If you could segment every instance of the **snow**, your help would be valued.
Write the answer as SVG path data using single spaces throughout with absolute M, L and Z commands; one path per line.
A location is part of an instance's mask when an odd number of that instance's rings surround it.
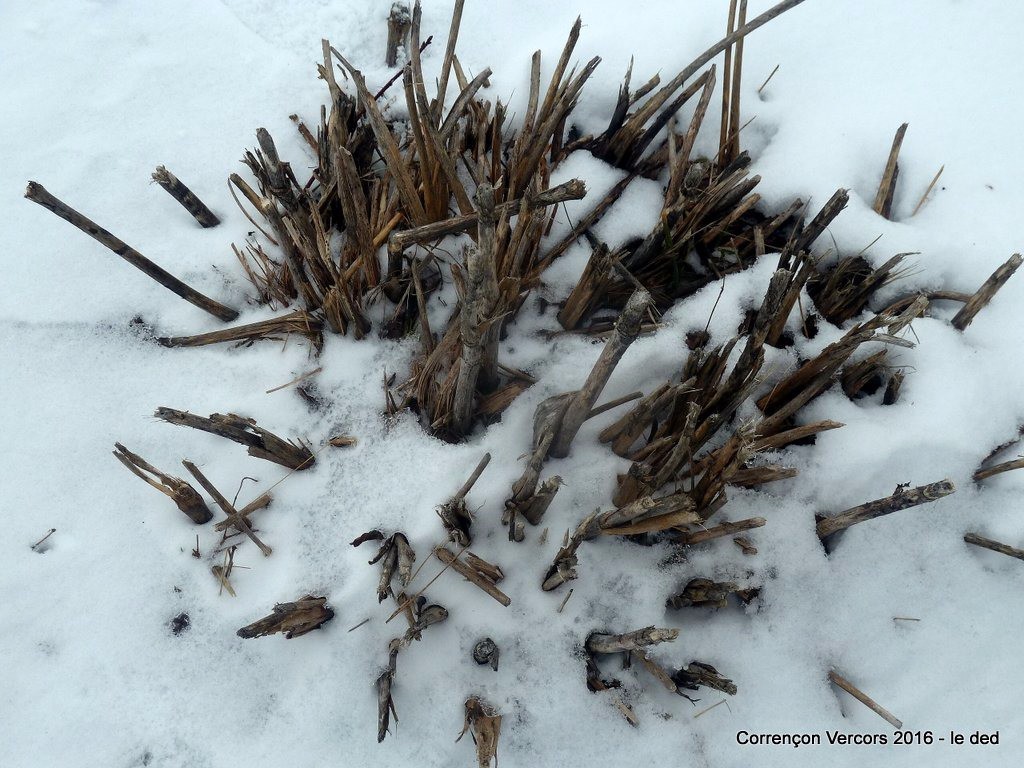
M 963 334 L 948 325 L 956 308 L 939 303 L 912 327 L 916 348 L 894 351 L 907 373 L 901 402 L 883 409 L 878 396 L 852 402 L 835 389 L 807 406 L 806 419 L 832 418 L 846 425 L 779 456 L 799 477 L 730 496 L 728 519 L 763 515 L 769 524 L 751 533 L 760 554 L 747 558 L 726 539 L 691 549 L 686 562 L 664 564 L 670 550 L 613 540 L 585 543 L 572 599 L 537 588 L 566 528 L 609 501 L 614 473 L 629 466 L 595 439 L 619 410 L 586 423 L 567 458 L 544 467 L 567 481 L 546 515 L 547 543 L 531 528 L 523 545 L 507 543 L 499 512 L 529 446 L 534 407 L 547 396 L 577 387 L 601 350 L 592 340 L 563 334 L 549 344 L 537 334 L 559 328 L 553 313 L 524 312 L 501 349 L 501 358 L 539 378 L 495 424 L 459 446 L 428 437 L 411 415 L 382 416 L 384 373 L 405 376 L 412 343 L 330 337 L 318 362 L 299 341 L 248 348 L 163 349 L 129 323 L 137 314 L 162 333 L 210 330 L 206 317 L 20 195 L 31 178 L 206 294 L 239 306 L 248 287 L 229 248 L 251 230 L 224 188 L 259 125 L 267 127 L 298 170 L 308 159 L 288 115 L 314 123 L 325 91 L 313 67 L 325 36 L 377 84 L 389 77 L 382 56 L 389 0 L 316 2 L 42 3 L 8 0 L 0 8 L 0 161 L 7 286 L 0 296 L 2 491 L 0 685 L 0 765 L 220 766 L 246 764 L 473 765 L 470 740 L 454 745 L 466 696 L 479 693 L 505 715 L 499 749 L 501 765 L 604 765 L 637 758 L 662 765 L 1015 765 L 1024 745 L 1019 656 L 1021 563 L 962 543 L 968 529 L 1017 546 L 1024 473 L 1011 472 L 976 487 L 970 476 L 982 457 L 1024 423 L 1020 335 L 1024 277 L 1015 276 Z M 852 201 L 819 244 L 864 254 L 874 265 L 909 250 L 914 268 L 892 291 L 935 288 L 973 292 L 1021 244 L 1017 216 L 1024 206 L 1021 106 L 1009 89 L 1024 78 L 1015 32 L 1024 22 L 1024 6 L 948 0 L 808 2 L 754 33 L 744 51 L 743 134 L 767 207 L 810 199 L 812 213 L 841 185 Z M 466 71 L 495 70 L 489 93 L 524 111 L 530 53 L 541 48 L 546 79 L 578 12 L 585 22 L 575 60 L 604 57 L 575 115 L 584 131 L 601 131 L 631 55 L 636 85 L 658 70 L 666 80 L 722 34 L 727 3 L 524 2 L 467 5 L 458 47 Z M 377 745 L 375 679 L 398 628 L 376 601 L 372 551 L 347 544 L 368 528 L 405 531 L 422 561 L 442 534 L 433 510 L 460 486 L 485 450 L 494 458 L 468 499 L 478 514 L 473 552 L 504 567 L 508 609 L 448 572 L 425 592 L 452 613 L 399 656 L 395 695 L 401 724 Z M 223 440 L 150 418 L 161 404 L 200 413 L 238 411 L 281 436 L 306 438 L 318 452 L 316 468 L 286 477 L 256 520 L 273 556 L 240 546 L 230 599 L 208 572 L 216 534 L 195 526 L 108 455 L 116 440 L 173 475 L 189 457 L 230 497 L 244 475 L 244 502 L 288 475 Z M 680 639 L 652 651 L 668 665 L 709 662 L 738 684 L 739 695 L 695 718 L 726 696 L 702 689 L 696 707 L 664 691 L 641 671 L 618 673 L 642 724 L 632 730 L 606 698 L 587 692 L 578 648 L 593 629 L 624 631 L 652 624 L 680 628 Z M 773 269 L 771 258 L 709 287 L 667 312 L 660 331 L 635 343 L 601 399 L 654 388 L 680 369 L 686 332 L 708 326 L 716 343 L 727 340 L 762 294 Z M 901 718 L 909 730 L 1000 732 L 1000 746 L 742 746 L 736 733 L 889 733 L 892 728 L 825 680 L 833 666 Z M 889 494 L 898 482 L 926 483 L 946 477 L 959 489 L 948 499 L 851 528 L 827 559 L 814 532 L 814 517 Z M 322 630 L 298 639 L 240 640 L 234 630 L 308 591 L 327 595 L 338 616 Z M 665 612 L 664 598 L 697 574 L 765 587 L 760 603 L 742 610 Z M 648 232 L 657 215 L 658 184 L 637 180 L 600 229 L 611 244 Z M 224 225 L 199 229 L 148 176 L 164 163 L 213 207 Z M 869 209 L 894 130 L 909 121 L 893 222 Z M 776 378 L 844 332 L 823 322 L 818 337 L 770 354 L 766 369 Z M 544 297 L 562 300 L 585 264 L 587 250 L 577 245 L 545 275 Z M 622 175 L 580 152 L 558 173 L 585 178 L 594 201 Z M 424 64 L 438 68 L 452 3 L 429 2 L 423 27 L 436 37 Z M 265 392 L 317 367 L 326 410 L 314 413 L 291 389 Z M 486 634 L 502 648 L 498 673 L 471 663 L 470 648 Z M 946 170 L 921 213 L 909 215 L 941 165 Z M 321 446 L 342 431 L 360 440 L 349 450 Z M 175 637 L 168 622 L 184 610 L 192 626 Z M 29 549 L 50 527 L 57 530 L 42 553 Z M 711 153 L 718 138 L 705 131 L 697 150 Z M 779 69 L 760 97 L 756 89 L 778 63 Z M 198 531 L 203 559 L 190 556 Z M 247 306 L 247 322 L 268 313 Z M 575 222 L 587 205 L 568 205 Z

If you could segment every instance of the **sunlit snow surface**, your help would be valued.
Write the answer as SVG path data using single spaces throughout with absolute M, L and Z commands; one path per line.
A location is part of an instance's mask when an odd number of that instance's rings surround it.
M 410 415 L 384 421 L 382 378 L 406 372 L 413 344 L 330 337 L 318 363 L 298 341 L 243 349 L 163 349 L 129 328 L 137 314 L 162 333 L 211 330 L 206 317 L 20 195 L 32 178 L 204 292 L 239 306 L 247 286 L 229 247 L 252 229 L 227 196 L 226 179 L 261 125 L 300 172 L 310 161 L 287 115 L 315 124 L 326 89 L 314 74 L 322 36 L 381 84 L 388 0 L 137 3 L 4 1 L 0 6 L 0 204 L 4 235 L 1 322 L 0 536 L 0 766 L 474 765 L 469 739 L 456 745 L 465 697 L 479 693 L 505 714 L 499 750 L 502 766 L 713 766 L 1014 765 L 1024 752 L 1021 588 L 1024 563 L 963 544 L 966 529 L 1019 546 L 1024 472 L 1007 473 L 976 488 L 969 477 L 981 458 L 1024 423 L 1020 342 L 1024 319 L 1024 275 L 1013 278 L 963 335 L 947 323 L 955 308 L 941 304 L 912 326 L 919 346 L 895 351 L 907 374 L 900 403 L 891 407 L 830 392 L 806 408 L 805 419 L 831 418 L 847 425 L 780 457 L 802 474 L 758 492 L 734 490 L 725 513 L 732 520 L 762 514 L 769 524 L 752 533 L 760 554 L 745 558 L 727 538 L 693 550 L 688 562 L 662 566 L 667 550 L 611 541 L 585 544 L 572 599 L 538 590 L 564 529 L 609 500 L 615 475 L 628 465 L 595 440 L 614 412 L 586 424 L 567 459 L 547 464 L 567 481 L 545 518 L 547 542 L 507 543 L 499 512 L 528 446 L 533 409 L 546 396 L 577 387 L 600 350 L 587 339 L 563 336 L 550 345 L 538 333 L 558 327 L 552 310 L 538 318 L 532 298 L 501 349 L 502 359 L 540 378 L 496 424 L 459 447 L 429 438 Z M 1019 46 L 1024 6 L 995 2 L 810 0 L 751 36 L 744 51 L 743 121 L 765 205 L 777 208 L 800 196 L 816 210 L 838 186 L 851 189 L 851 202 L 819 244 L 865 254 L 876 265 L 899 251 L 915 251 L 913 271 L 892 292 L 926 287 L 970 292 L 1024 243 Z M 531 51 L 543 49 L 546 79 L 577 13 L 585 19 L 576 58 L 604 57 L 575 114 L 585 132 L 602 129 L 631 54 L 636 84 L 659 70 L 666 80 L 722 34 L 727 2 L 482 3 L 469 0 L 458 45 L 464 68 L 495 70 L 488 96 L 524 111 Z M 359 437 L 355 449 L 323 449 L 314 470 L 288 478 L 256 521 L 275 554 L 265 560 L 250 544 L 237 550 L 234 599 L 220 594 L 206 558 L 216 541 L 210 526 L 198 529 L 109 455 L 116 439 L 171 473 L 188 457 L 228 492 L 249 475 L 241 501 L 286 473 L 221 439 L 158 422 L 150 414 L 158 406 L 249 414 L 277 433 L 318 445 L 340 431 Z M 371 552 L 347 544 L 366 528 L 404 529 L 422 559 L 441 535 L 433 508 L 459 487 L 485 450 L 495 457 L 468 499 L 478 513 L 473 550 L 506 570 L 507 610 L 450 573 L 426 592 L 452 614 L 400 656 L 394 694 L 401 724 L 377 745 L 375 680 L 399 627 L 376 602 Z M 694 720 L 723 695 L 703 690 L 695 707 L 639 671 L 620 674 L 642 725 L 631 729 L 607 699 L 587 691 L 578 647 L 594 629 L 624 631 L 652 624 L 679 627 L 680 638 L 653 653 L 668 665 L 709 662 L 738 683 L 739 695 Z M 826 682 L 834 666 L 916 730 L 1000 732 L 1000 746 L 756 747 L 737 745 L 736 733 L 893 733 L 881 719 Z M 686 331 L 704 327 L 721 287 L 716 284 L 670 310 L 660 331 L 635 343 L 604 397 L 653 388 L 680 369 Z M 948 499 L 853 528 L 827 560 L 814 533 L 814 517 L 888 494 L 900 482 L 924 483 L 947 477 L 960 489 Z M 338 616 L 322 630 L 297 640 L 236 638 L 235 629 L 308 591 L 327 594 Z M 757 609 L 665 613 L 664 597 L 697 574 L 765 585 Z M 724 342 L 763 293 L 773 266 L 771 258 L 728 280 L 710 326 L 715 342 Z M 650 231 L 660 196 L 656 183 L 636 184 L 598 229 L 612 243 Z M 156 164 L 167 164 L 225 220 L 220 228 L 202 231 L 148 177 Z M 892 223 L 869 210 L 894 130 L 909 121 Z M 320 364 L 330 409 L 314 415 L 292 389 L 265 393 Z M 550 270 L 539 295 L 561 301 L 584 266 L 587 252 L 578 245 Z M 430 72 L 439 67 L 451 4 L 429 2 L 423 12 Z M 557 173 L 586 178 L 594 199 L 622 175 L 581 153 Z M 502 648 L 499 673 L 471 663 L 470 648 L 486 634 Z M 793 351 L 770 350 L 766 369 L 775 376 L 796 365 Z M 909 218 L 925 186 L 943 163 L 946 169 L 928 206 Z M 811 355 L 843 332 L 828 325 L 798 353 Z M 168 622 L 185 610 L 192 627 L 175 637 Z M 42 555 L 29 546 L 56 527 Z M 712 129 L 697 144 L 705 152 L 717 140 Z M 191 557 L 197 530 L 204 560 Z M 759 98 L 756 87 L 781 65 Z M 269 315 L 250 306 L 244 321 Z

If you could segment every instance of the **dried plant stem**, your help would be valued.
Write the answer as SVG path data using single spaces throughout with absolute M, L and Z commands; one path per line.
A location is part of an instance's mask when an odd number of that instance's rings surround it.
M 434 549 L 435 556 L 443 563 L 459 573 L 465 578 L 498 602 L 507 607 L 511 602 L 510 598 L 498 589 L 493 581 L 475 570 L 465 563 L 455 554 L 442 545 Z
M 967 302 L 950 323 L 960 331 L 966 330 L 980 310 L 990 302 L 996 293 L 1009 279 L 1020 266 L 1022 262 L 1022 257 L 1019 253 L 1013 255 L 1007 262 L 1000 266 Z
M 915 216 L 926 203 L 929 195 L 941 176 L 944 170 L 944 165 L 942 165 L 925 190 L 911 214 L 911 217 Z
M 248 447 L 249 455 L 277 463 L 294 470 L 306 469 L 312 466 L 316 457 L 308 447 L 285 440 L 260 427 L 251 419 L 244 418 L 234 414 L 213 414 L 207 418 L 172 408 L 160 407 L 153 415 L 169 423 L 194 428 L 224 437 L 235 442 Z
M 214 214 L 210 210 L 192 191 L 164 166 L 160 165 L 155 170 L 152 175 L 153 180 L 172 196 L 204 228 L 214 227 L 221 223 L 219 218 Z
M 762 517 L 755 517 L 739 521 L 725 523 L 703 530 L 688 532 L 681 535 L 678 540 L 681 544 L 693 545 L 748 530 L 764 526 L 767 520 Z
M 891 219 L 891 209 L 899 171 L 898 157 L 905 134 L 908 127 L 908 123 L 904 123 L 897 129 L 887 162 L 876 196 L 873 206 L 875 212 L 887 219 Z
M 948 479 L 913 488 L 898 488 L 893 495 L 853 507 L 837 515 L 821 519 L 816 526 L 817 534 L 823 541 L 830 536 L 855 524 L 915 506 L 937 500 L 954 493 L 956 489 L 952 481 Z
M 477 189 L 478 239 L 476 248 L 471 248 L 467 255 L 465 295 L 461 304 L 460 316 L 462 345 L 462 354 L 456 386 L 453 409 L 453 428 L 458 435 L 466 435 L 472 426 L 473 407 L 478 387 L 485 392 L 492 391 L 498 384 L 497 363 L 498 326 L 494 316 L 499 298 L 496 271 L 495 234 L 496 220 L 493 188 L 486 182 Z
M 398 47 L 406 45 L 411 22 L 408 6 L 397 1 L 392 6 L 387 23 L 388 34 L 386 48 L 385 62 L 388 67 L 394 67 L 397 63 Z
M 488 465 L 491 459 L 491 455 L 488 451 L 480 460 L 470 476 L 467 480 L 455 495 L 454 499 L 464 499 Z
M 898 729 L 902 729 L 902 722 L 891 713 L 879 705 L 872 699 L 846 679 L 838 674 L 834 671 L 830 671 L 828 676 L 830 681 L 838 687 L 845 691 L 862 703 L 889 723 L 894 727 Z
M 1007 471 L 1024 468 L 1024 458 L 1020 458 L 977 470 L 973 475 L 973 479 L 977 482 Z
M 183 480 L 160 471 L 119 443 L 115 443 L 114 456 L 127 468 L 150 485 L 173 500 L 180 510 L 195 523 L 203 524 L 212 519 L 212 514 L 203 498 L 190 484 Z
M 627 651 L 634 651 L 646 646 L 673 641 L 679 637 L 679 629 L 664 629 L 650 626 L 645 628 L 622 634 L 617 635 L 597 633 L 592 634 L 587 638 L 586 649 L 593 653 L 609 654 Z
M 1024 560 L 1024 550 L 1007 545 L 981 536 L 973 532 L 969 532 L 963 536 L 965 542 L 980 547 L 1012 557 L 1022 560 Z
M 261 551 L 266 558 L 272 554 L 272 548 L 265 544 L 256 535 L 247 521 L 205 476 L 194 463 L 183 459 L 183 464 L 204 489 L 210 494 L 228 517 L 236 521 L 233 526 L 250 538 Z
M 651 296 L 646 290 L 640 289 L 631 296 L 616 323 L 615 330 L 609 338 L 599 358 L 583 386 L 569 402 L 557 433 L 551 445 L 549 455 L 558 458 L 567 456 L 573 440 L 592 409 L 614 369 L 628 348 L 638 336 L 641 323 L 651 303 Z
M 29 181 L 25 197 L 50 211 L 90 236 L 151 278 L 180 297 L 221 320 L 227 322 L 234 320 L 238 317 L 238 312 L 200 293 L 166 271 L 112 234 L 49 193 L 43 186 L 33 181 Z
M 250 343 L 261 340 L 278 340 L 294 334 L 305 336 L 312 339 L 317 348 L 322 341 L 323 320 L 303 310 L 296 310 L 287 314 L 275 318 L 190 336 L 160 337 L 156 340 L 162 345 L 169 347 L 190 347 L 229 342 Z

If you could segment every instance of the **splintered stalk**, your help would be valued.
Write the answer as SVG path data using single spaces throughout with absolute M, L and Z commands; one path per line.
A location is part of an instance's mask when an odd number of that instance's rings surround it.
M 48 192 L 42 185 L 34 181 L 30 181 L 25 194 L 26 198 L 40 205 L 92 237 L 117 255 L 172 292 L 206 312 L 225 322 L 234 321 L 238 316 L 238 312 L 202 294 L 172 275 L 112 234 Z
M 152 175 L 153 180 L 172 196 L 204 229 L 214 227 L 221 223 L 219 218 L 182 182 L 164 166 L 160 165 L 155 170 Z
M 875 212 L 887 219 L 891 219 L 891 211 L 895 189 L 899 172 L 898 157 L 905 134 L 908 127 L 908 123 L 903 123 L 896 132 L 887 162 L 876 196 L 873 206 Z
M 181 479 L 162 472 L 119 443 L 115 443 L 114 456 L 127 468 L 157 490 L 171 498 L 181 511 L 195 523 L 204 524 L 212 518 L 212 514 L 203 498 L 190 484 Z

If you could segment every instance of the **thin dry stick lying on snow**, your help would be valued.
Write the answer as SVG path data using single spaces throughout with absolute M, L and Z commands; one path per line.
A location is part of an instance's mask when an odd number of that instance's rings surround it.
M 1013 255 L 1007 262 L 1000 266 L 967 302 L 964 306 L 951 321 L 952 325 L 962 332 L 968 327 L 980 310 L 990 302 L 996 293 L 1009 279 L 1020 266 L 1022 262 L 1022 257 L 1019 253 Z
M 831 682 L 854 697 L 892 725 L 898 729 L 902 728 L 902 722 L 891 713 L 879 705 L 872 699 L 843 677 L 839 675 L 834 671 L 830 671 L 828 677 Z
M 948 479 L 914 488 L 898 487 L 892 495 L 856 506 L 834 516 L 824 518 L 818 521 L 816 530 L 819 537 L 824 541 L 830 536 L 855 524 L 915 506 L 938 500 L 957 491 L 951 480 Z
M 974 473 L 973 478 L 976 482 L 1004 472 L 1016 469 L 1024 468 L 1024 458 L 1020 458 L 1002 463 L 978 470 Z
M 1012 557 L 1019 559 L 1024 560 L 1024 550 L 1019 549 L 981 536 L 973 532 L 969 532 L 963 536 L 965 542 L 980 547 Z
M 163 269 L 112 234 L 72 208 L 51 194 L 40 184 L 30 180 L 24 197 L 42 206 L 90 236 L 166 288 L 192 304 L 223 321 L 228 322 L 238 318 L 238 312 L 200 293 Z

